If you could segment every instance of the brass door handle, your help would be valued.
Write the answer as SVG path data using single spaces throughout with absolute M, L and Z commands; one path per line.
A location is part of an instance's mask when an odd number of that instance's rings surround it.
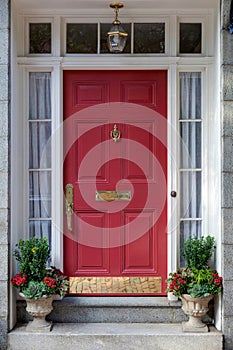
M 72 219 L 74 204 L 73 199 L 74 201 L 74 186 L 71 184 L 67 184 L 65 188 L 66 206 L 67 224 L 68 230 L 71 231 L 72 231 Z

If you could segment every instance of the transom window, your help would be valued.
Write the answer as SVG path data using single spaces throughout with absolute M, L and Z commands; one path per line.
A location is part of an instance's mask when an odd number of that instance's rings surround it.
M 70 22 L 66 19 L 64 29 L 65 33 L 64 52 L 65 55 L 73 54 L 105 54 L 109 53 L 107 46 L 107 35 L 112 23 L 90 23 Z M 159 22 L 130 22 L 122 23 L 123 28 L 128 34 L 127 43 L 123 53 L 128 54 L 167 54 L 166 50 L 168 37 L 168 28 L 169 22 L 157 21 Z M 29 20 L 28 31 L 28 36 L 29 40 L 28 45 L 28 54 L 35 55 L 52 54 L 53 43 L 52 22 L 38 22 L 34 23 Z M 178 48 L 177 53 L 182 55 L 185 54 L 191 54 L 195 55 L 203 53 L 202 47 L 203 37 L 202 23 L 182 22 L 181 18 L 177 35 Z
M 32 54 L 50 54 L 52 53 L 52 49 L 51 44 L 52 38 L 51 23 L 30 23 L 29 26 L 29 53 Z
M 180 23 L 179 30 L 179 53 L 184 54 L 200 54 L 202 51 L 202 24 L 200 23 Z

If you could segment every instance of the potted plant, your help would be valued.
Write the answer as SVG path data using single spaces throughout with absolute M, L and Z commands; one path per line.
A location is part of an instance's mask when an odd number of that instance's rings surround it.
M 48 241 L 45 237 L 40 239 L 34 237 L 27 240 L 20 240 L 13 253 L 16 259 L 19 263 L 20 272 L 11 278 L 11 283 L 14 287 L 18 288 L 22 297 L 24 297 L 27 303 L 27 310 L 33 317 L 33 321 L 28 323 L 27 330 L 30 331 L 37 330 L 41 331 L 51 329 L 51 324 L 44 319 L 52 310 L 52 303 L 54 299 L 64 296 L 68 288 L 69 283 L 67 279 L 60 270 L 52 266 L 48 268 L 47 265 L 50 255 L 50 251 Z
M 220 277 L 217 271 L 210 268 L 208 262 L 212 255 L 215 247 L 214 246 L 215 242 L 213 237 L 207 236 L 199 239 L 194 237 L 190 238 L 184 242 L 184 246 L 181 254 L 184 258 L 186 264 L 185 267 L 179 269 L 175 272 L 169 274 L 169 278 L 167 280 L 167 287 L 166 291 L 170 292 L 181 299 L 183 304 L 182 309 L 189 317 L 189 321 L 182 323 L 183 331 L 194 332 L 208 332 L 208 327 L 201 320 L 204 315 L 208 312 L 208 304 L 211 299 L 222 291 L 222 277 Z

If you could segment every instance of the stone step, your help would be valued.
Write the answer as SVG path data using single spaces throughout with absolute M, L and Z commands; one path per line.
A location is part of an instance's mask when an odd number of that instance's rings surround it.
M 223 349 L 223 341 L 221 333 L 211 326 L 209 333 L 186 333 L 182 332 L 181 324 L 168 324 L 122 323 L 61 323 L 53 324 L 53 331 L 44 333 L 29 333 L 25 331 L 25 326 L 19 326 L 8 334 L 8 350 L 60 350 L 69 349 L 92 350 L 104 350 L 108 349 L 115 350 L 168 350 L 172 349 L 183 350 L 219 350 Z
M 62 300 L 56 301 L 53 302 L 54 309 L 47 319 L 59 323 L 99 323 L 103 322 L 124 323 L 178 323 L 184 321 L 186 317 L 181 309 L 181 305 L 180 301 L 170 301 L 165 297 L 66 297 Z M 26 322 L 30 319 L 25 310 L 25 302 L 18 302 L 18 322 L 21 323 Z

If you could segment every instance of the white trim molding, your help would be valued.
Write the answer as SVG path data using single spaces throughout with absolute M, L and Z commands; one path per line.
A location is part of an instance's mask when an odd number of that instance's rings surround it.
M 111 20 L 113 14 L 106 9 L 94 11 L 89 8 L 73 11 L 59 8 L 46 10 L 41 8 L 36 9 L 30 8 L 30 1 L 25 0 L 15 1 L 15 17 L 17 21 L 12 37 L 12 42 L 17 43 L 17 51 L 15 59 L 18 68 L 13 70 L 13 82 L 21 81 L 24 88 L 19 87 L 13 89 L 13 101 L 16 105 L 12 112 L 17 117 L 17 121 L 12 127 L 14 150 L 22 149 L 22 159 L 17 159 L 17 152 L 12 153 L 13 172 L 16 173 L 15 164 L 19 164 L 19 176 L 12 179 L 12 193 L 17 192 L 17 197 L 12 210 L 18 213 L 19 218 L 12 221 L 12 232 L 17 232 L 15 239 L 16 241 L 21 232 L 26 232 L 27 222 L 27 204 L 24 199 L 27 188 L 25 173 L 27 154 L 26 148 L 28 136 L 24 134 L 28 104 L 28 71 L 52 72 L 52 132 L 55 136 L 52 142 L 52 206 L 52 237 L 53 241 L 52 252 L 52 262 L 62 269 L 63 263 L 63 236 L 60 230 L 62 226 L 63 209 L 62 166 L 63 162 L 62 141 L 62 122 L 63 70 L 158 70 L 164 69 L 168 71 L 168 210 L 168 273 L 177 269 L 179 213 L 177 207 L 178 198 L 172 198 L 169 193 L 173 190 L 178 191 L 178 184 L 177 167 L 179 156 L 179 151 L 176 134 L 179 134 L 178 125 L 178 72 L 183 71 L 203 71 L 203 82 L 204 92 L 203 96 L 205 117 L 204 126 L 205 130 L 203 147 L 206 152 L 205 159 L 208 165 L 204 178 L 204 182 L 206 198 L 205 205 L 215 212 L 221 212 L 212 207 L 216 205 L 219 210 L 220 198 L 214 203 L 212 197 L 208 195 L 208 191 L 213 190 L 214 184 L 210 174 L 214 174 L 220 183 L 220 161 L 219 156 L 217 164 L 213 162 L 213 155 L 210 154 L 213 140 L 215 136 L 220 134 L 220 124 L 211 124 L 218 114 L 219 104 L 213 106 L 212 102 L 220 83 L 214 84 L 213 74 L 216 70 L 218 58 L 218 52 L 213 29 L 218 10 L 218 0 L 196 1 L 203 4 L 200 8 L 193 9 L 191 1 L 178 1 L 181 7 L 174 10 L 170 2 L 170 8 L 165 6 L 168 2 L 161 1 L 160 9 L 154 9 L 154 1 L 146 1 L 148 7 L 143 11 L 129 7 L 123 16 L 124 19 L 145 21 L 150 23 L 155 13 L 158 20 L 164 20 L 168 29 L 166 36 L 167 44 L 165 54 L 135 55 L 131 54 L 113 55 L 109 54 L 77 55 L 64 55 L 64 25 L 72 16 L 72 20 L 88 22 L 98 17 L 97 22 Z M 189 22 L 203 23 L 203 49 L 201 55 L 178 55 L 178 23 L 183 22 Z M 37 23 L 42 21 L 52 23 L 52 53 L 48 55 L 29 55 L 28 50 L 28 33 L 27 29 L 30 22 Z M 220 217 L 215 228 L 209 222 L 213 215 L 207 209 L 204 213 L 204 227 L 207 233 L 212 233 L 217 237 L 220 231 Z M 219 144 L 214 148 L 218 153 Z M 214 229 L 214 232 L 209 232 L 208 229 Z M 47 6 L 51 3 L 47 1 Z M 90 0 L 85 3 L 90 4 Z M 20 221 L 20 229 L 18 225 Z

